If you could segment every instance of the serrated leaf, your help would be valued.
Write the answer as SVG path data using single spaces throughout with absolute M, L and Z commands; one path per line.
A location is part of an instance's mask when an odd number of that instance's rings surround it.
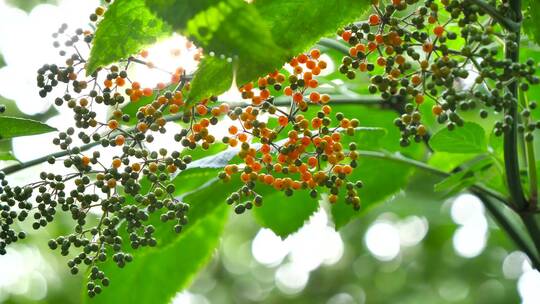
M 15 137 L 34 135 L 39 134 L 57 131 L 57 129 L 39 121 L 28 119 L 14 117 L 4 116 L 0 116 L 0 139 L 4 140 Z
M 94 38 L 90 56 L 86 66 L 87 75 L 92 74 L 97 68 L 125 59 L 139 51 L 146 46 L 156 42 L 158 38 L 170 33 L 170 27 L 149 10 L 145 5 L 145 0 L 116 0 L 109 7 L 105 13 L 103 19 L 98 25 Z
M 263 22 L 266 22 L 272 33 L 275 42 L 280 46 L 289 50 L 289 55 L 294 56 L 312 46 L 323 36 L 334 35 L 338 28 L 351 22 L 355 21 L 363 15 L 371 4 L 371 0 L 343 0 L 321 1 L 299 0 L 294 1 L 288 0 L 255 0 L 254 5 L 263 17 Z
M 274 233 L 282 238 L 286 237 L 300 229 L 313 213 L 317 211 L 319 207 L 318 200 L 310 197 L 308 190 L 303 190 L 297 191 L 290 197 L 285 196 L 283 192 L 274 190 L 273 187 L 265 186 L 256 188 L 257 193 L 263 196 L 264 200 L 262 206 L 253 208 L 253 213 L 258 223 L 262 226 L 271 229 Z
M 478 124 L 471 122 L 467 122 L 461 127 L 457 127 L 451 131 L 445 128 L 440 130 L 433 135 L 430 140 L 429 143 L 433 150 L 441 152 L 458 153 L 481 153 L 487 151 L 486 135 L 484 129 Z

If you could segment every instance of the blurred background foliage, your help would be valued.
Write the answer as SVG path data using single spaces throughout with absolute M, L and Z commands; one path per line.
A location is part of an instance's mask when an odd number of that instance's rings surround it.
M 251 214 L 240 216 L 231 215 L 220 246 L 206 268 L 198 274 L 193 284 L 174 299 L 175 303 L 320 303 L 332 304 L 373 303 L 518 303 L 520 298 L 516 282 L 527 268 L 525 258 L 514 250 L 514 245 L 487 215 L 487 229 L 480 231 L 480 237 L 468 239 L 472 252 L 459 247 L 459 237 L 467 212 L 474 212 L 477 220 L 485 219 L 483 208 L 469 209 L 457 203 L 474 200 L 473 196 L 449 197 L 433 191 L 433 186 L 442 180 L 428 174 L 395 168 L 395 178 L 405 180 L 409 186 L 399 193 L 387 198 L 385 202 L 369 208 L 339 232 L 338 241 L 329 245 L 343 248 L 335 248 L 333 257 L 310 265 L 314 269 L 298 268 L 311 257 L 321 254 L 316 250 L 328 245 L 317 233 L 328 235 L 334 224 L 329 220 L 330 208 L 324 201 L 322 211 L 312 217 L 315 227 L 309 225 L 298 233 L 311 236 L 300 240 L 295 235 L 284 241 L 258 225 Z M 65 267 L 66 259 L 47 249 L 46 240 L 53 236 L 72 230 L 68 220 L 60 218 L 46 230 L 31 235 L 25 242 L 16 245 L 12 254 L 0 258 L 0 303 L 80 303 L 82 288 L 82 277 L 70 275 Z M 361 117 L 370 121 L 369 126 L 378 125 L 387 127 L 389 132 L 385 148 L 397 143 L 397 131 L 391 124 L 394 111 L 377 107 L 347 107 L 342 108 L 352 117 Z M 349 92 L 366 93 L 368 78 L 351 82 L 338 72 L 324 77 L 339 84 Z M 471 156 L 438 154 L 429 163 L 443 169 L 450 169 Z M 36 4 L 56 2 L 35 0 L 6 0 L 9 4 L 29 12 Z M 14 102 L 0 97 L 0 103 L 7 105 L 7 113 L 12 116 L 29 117 L 18 110 Z M 368 233 L 374 226 L 378 228 L 379 247 L 372 247 Z M 54 116 L 56 111 L 52 108 L 48 112 L 31 117 L 40 120 Z M 522 52 L 539 59 L 538 51 L 532 46 Z M 406 152 L 417 156 L 425 155 L 419 145 Z M 395 187 L 393 180 L 366 187 Z M 380 164 L 376 161 L 363 179 L 369 179 Z M 175 276 L 175 269 L 163 269 L 167 276 Z M 328 51 L 334 60 L 339 60 L 340 54 L 334 51 Z M 154 284 L 139 276 L 143 284 Z M 0 68 L 5 64 L 0 54 Z M 424 108 L 428 112 L 432 105 L 426 104 Z M 261 257 L 261 250 L 271 262 Z M 266 241 L 265 248 L 256 242 Z M 482 122 L 486 128 L 493 123 Z M 4 147 L 11 142 L 0 142 Z

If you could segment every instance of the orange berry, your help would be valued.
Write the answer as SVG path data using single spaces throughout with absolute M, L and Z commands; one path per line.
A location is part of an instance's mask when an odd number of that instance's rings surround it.
M 120 159 L 121 158 L 115 158 L 114 160 L 113 158 L 112 165 L 114 168 L 118 168 L 120 167 L 122 163 Z
M 147 97 L 149 97 L 153 95 L 153 90 L 150 88 L 144 88 L 142 91 L 143 95 Z
M 341 36 L 343 39 L 343 40 L 348 42 L 352 36 L 352 33 L 349 31 L 344 31 Z
M 117 129 L 119 125 L 117 120 L 112 119 L 112 120 L 109 121 L 107 125 L 108 125 L 108 127 L 112 130 Z
M 279 125 L 283 127 L 287 125 L 289 120 L 288 119 L 286 116 L 280 116 L 278 119 L 278 121 Z
M 312 156 L 312 158 L 311 156 L 308 160 L 308 164 L 310 167 L 314 167 L 317 166 L 318 162 L 317 158 Z
M 439 105 L 434 105 L 432 109 L 432 113 L 437 116 L 441 114 L 443 111 L 442 107 Z
M 144 58 L 148 57 L 149 53 L 148 50 L 143 50 L 140 52 L 140 56 Z
M 429 53 L 433 51 L 433 44 L 429 42 L 425 42 L 422 47 L 423 51 L 427 53 Z
M 197 113 L 200 115 L 206 115 L 208 112 L 208 110 L 206 106 L 202 104 L 199 104 L 196 108 Z
M 284 94 L 287 96 L 292 96 L 293 92 L 293 91 L 288 85 L 284 90 Z
M 308 85 L 310 88 L 314 88 L 318 87 L 318 81 L 315 79 L 311 79 L 310 81 L 309 79 Z
M 140 171 L 141 169 L 141 165 L 138 163 L 133 163 L 131 166 L 132 170 L 136 172 Z
M 444 32 L 445 31 L 443 26 L 437 25 L 439 26 L 437 26 L 433 29 L 433 33 L 437 36 L 439 37 L 443 36 Z
M 115 142 L 117 146 L 122 146 L 125 142 L 125 137 L 122 135 L 117 135 L 115 139 Z
M 416 94 L 415 101 L 418 104 L 422 104 L 424 101 L 424 95 L 420 94 L 418 94 L 417 96 Z
M 307 62 L 309 58 L 308 57 L 306 54 L 300 54 L 297 58 L 298 62 L 303 64 Z
M 132 88 L 133 90 L 137 90 L 140 89 L 140 83 L 138 82 L 132 82 Z
M 115 81 L 116 85 L 119 86 L 123 86 L 125 83 L 125 79 L 121 77 L 117 77 Z
M 83 156 L 81 160 L 81 161 L 83 165 L 83 166 L 87 166 L 89 165 L 91 160 L 90 159 L 88 156 Z
M 417 86 L 421 84 L 422 83 L 422 79 L 421 76 L 417 75 L 413 75 L 411 79 L 412 84 L 415 86 Z
M 321 54 L 320 50 L 316 49 L 312 49 L 314 50 L 311 50 L 310 54 L 313 59 L 317 59 L 319 58 Z
M 238 131 L 238 128 L 237 127 L 233 125 L 234 126 L 230 126 L 228 130 L 228 131 L 231 135 L 235 135 Z
M 296 92 L 293 96 L 293 100 L 298 103 L 302 101 L 303 101 L 303 97 L 302 93 L 297 92 L 297 94 Z
M 310 92 L 310 97 L 309 97 L 312 102 L 319 102 L 321 98 L 320 94 L 317 92 L 312 92 L 311 94 Z
M 237 137 L 240 142 L 246 142 L 248 138 L 246 134 L 244 133 L 239 133 Z
M 105 87 L 110 88 L 111 88 L 113 84 L 112 81 L 113 80 L 106 79 L 104 82 Z
M 375 14 L 373 14 L 369 16 L 369 24 L 372 26 L 378 25 L 380 23 L 380 19 L 379 15 Z

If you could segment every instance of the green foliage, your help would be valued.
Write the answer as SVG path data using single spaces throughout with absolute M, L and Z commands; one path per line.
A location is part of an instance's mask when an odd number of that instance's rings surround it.
M 285 197 L 283 193 L 277 192 L 269 187 L 265 187 L 268 188 L 258 193 L 264 196 L 264 202 L 262 206 L 254 208 L 253 212 L 256 219 L 261 226 L 271 229 L 277 235 L 284 238 L 300 229 L 313 213 L 318 209 L 319 205 L 317 199 L 311 198 L 308 190 L 298 191 L 291 197 Z
M 230 88 L 233 81 L 233 65 L 225 59 L 221 59 L 216 57 L 206 57 L 201 62 L 199 66 L 198 71 L 194 76 L 189 94 L 190 100 L 200 100 L 210 96 L 216 96 Z M 212 86 L 208 86 L 209 82 L 213 84 Z
M 473 185 L 477 182 L 487 179 L 486 176 L 488 170 L 494 167 L 493 159 L 485 158 L 474 163 L 469 167 L 455 173 L 438 183 L 434 186 L 434 190 L 440 192 L 445 192 L 449 196 L 454 195 L 467 188 Z
M 105 13 L 104 18 L 99 24 L 94 39 L 90 57 L 86 66 L 87 75 L 90 75 L 98 68 L 126 58 L 139 51 L 144 47 L 157 41 L 158 38 L 170 32 L 169 27 L 153 14 L 145 5 L 144 0 L 116 0 L 108 9 Z
M 83 298 L 85 303 L 167 303 L 175 293 L 187 285 L 193 277 L 208 261 L 218 243 L 228 216 L 228 208 L 222 204 L 219 208 L 202 218 L 180 237 L 162 250 L 149 251 L 144 254 L 138 255 L 134 261 L 124 269 L 120 269 L 111 263 L 107 264 L 107 272 L 112 281 L 111 285 L 105 293 L 91 300 L 84 294 Z
M 540 45 L 540 25 L 538 24 L 538 20 L 540 17 L 540 2 L 535 0 L 525 1 L 524 0 L 523 7 L 525 11 L 524 15 L 523 26 L 524 31 L 529 37 L 532 40 L 538 45 Z
M 57 131 L 57 129 L 39 121 L 28 119 L 5 116 L 0 116 L 0 139 L 7 139 L 15 137 L 34 135 L 39 134 Z
M 478 124 L 471 122 L 466 122 L 462 127 L 458 127 L 454 130 L 443 129 L 435 133 L 429 141 L 430 146 L 436 151 L 440 152 L 459 153 L 482 153 L 487 151 L 486 135 L 484 129 Z
M 359 190 L 359 194 L 361 201 L 361 212 L 355 211 L 350 206 L 345 204 L 342 197 L 331 209 L 332 216 L 336 229 L 339 229 L 347 224 L 351 220 L 377 204 L 383 202 L 392 195 L 402 189 L 407 184 L 409 176 L 412 172 L 412 167 L 409 165 L 390 161 L 382 159 L 364 158 L 360 156 L 358 167 L 349 178 L 351 180 L 361 180 L 364 184 L 364 188 Z M 357 140 L 359 150 L 378 151 L 396 151 L 400 150 L 398 142 L 400 137 L 399 132 L 387 123 L 396 115 L 390 111 L 382 111 L 379 109 L 362 106 L 334 106 L 335 109 L 344 113 L 349 113 L 360 120 L 363 125 L 379 127 L 387 130 L 386 136 L 380 133 L 377 135 L 371 133 L 361 134 Z M 423 148 L 417 145 L 402 150 L 404 152 L 414 156 L 421 156 Z

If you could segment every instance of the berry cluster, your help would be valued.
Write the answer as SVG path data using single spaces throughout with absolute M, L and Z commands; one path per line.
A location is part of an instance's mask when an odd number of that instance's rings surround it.
M 362 184 L 348 179 L 357 164 L 356 144 L 349 141 L 348 147 L 342 135 L 353 136 L 359 124 L 357 119 L 346 119 L 343 113 L 332 114 L 332 108 L 328 105 L 330 96 L 317 92 L 318 82 L 315 78 L 327 65 L 325 61 L 320 59 L 320 50 L 314 49 L 308 54 L 303 54 L 291 59 L 288 65 L 293 72 L 287 77 L 277 71 L 257 80 L 257 88 L 251 83 L 245 85 L 240 88 L 243 98 L 250 100 L 252 104 L 245 108 L 237 107 L 227 115 L 230 119 L 239 123 L 228 128 L 230 135 L 223 138 L 223 142 L 233 147 L 240 145 L 238 156 L 243 161 L 241 165 L 229 165 L 220 174 L 220 178 L 228 182 L 237 173 L 244 185 L 227 199 L 228 204 L 235 204 L 235 213 L 242 213 L 247 209 L 262 205 L 263 197 L 257 193 L 256 184 L 268 185 L 290 197 L 295 190 L 308 189 L 312 198 L 318 198 L 318 188 L 326 188 L 330 191 L 329 199 L 330 203 L 336 203 L 341 189 L 346 188 L 345 201 L 356 209 L 360 209 L 360 199 L 356 190 Z M 270 85 L 276 95 L 283 88 L 283 94 L 289 98 L 288 109 L 282 109 L 274 104 L 275 97 L 270 90 Z M 260 117 L 266 114 L 277 120 L 277 125 L 272 127 Z
M 445 124 L 450 131 L 464 123 L 460 112 L 479 108 L 480 117 L 487 118 L 489 108 L 496 112 L 507 112 L 518 101 L 505 90 L 512 84 L 519 85 L 521 90 L 527 91 L 530 84 L 536 84 L 540 81 L 535 75 L 534 61 L 530 60 L 525 63 L 514 62 L 510 59 L 501 59 L 499 40 L 510 41 L 503 46 L 508 49 L 517 48 L 516 34 L 504 31 L 477 6 L 470 1 L 458 0 L 443 0 L 440 4 L 432 0 L 427 0 L 422 3 L 417 0 L 393 0 L 389 2 L 372 0 L 374 13 L 366 21 L 349 25 L 338 32 L 339 36 L 350 45 L 349 55 L 344 57 L 339 71 L 351 79 L 355 78 L 357 72 L 369 72 L 373 75 L 369 89 L 371 93 L 380 92 L 382 98 L 389 101 L 393 96 L 407 103 L 402 116 L 396 119 L 395 124 L 401 131 L 402 136 L 401 145 L 408 146 L 412 137 L 417 143 L 427 135 L 426 127 L 422 123 L 421 106 L 427 98 L 434 102 L 432 111 L 439 123 Z M 528 117 L 535 104 L 523 104 L 522 112 L 523 120 L 519 127 L 519 131 L 527 131 L 526 138 L 532 140 L 532 131 L 540 125 L 529 121 Z M 506 114 L 495 126 L 495 134 L 500 135 L 511 127 L 514 118 Z M 452 48 L 454 40 L 462 40 L 465 47 L 460 50 Z
M 317 48 L 291 59 L 287 67 L 291 72 L 274 72 L 240 88 L 243 101 L 240 106 L 233 108 L 212 96 L 203 100 L 189 100 L 190 80 L 183 67 L 175 67 L 169 72 L 147 60 L 149 51 L 143 51 L 116 64 L 98 69 L 89 76 L 85 75 L 86 59 L 80 49 L 91 45 L 94 36 L 91 30 L 76 29 L 71 37 L 65 24 L 53 35 L 54 45 L 65 60 L 63 64 L 44 64 L 37 72 L 39 95 L 44 98 L 54 94 L 54 105 L 67 108 L 73 112 L 73 126 L 58 134 L 52 141 L 60 150 L 57 157 L 51 156 L 47 162 L 52 166 L 63 165 L 65 174 L 57 174 L 53 168 L 40 174 L 39 180 L 23 187 L 12 187 L 0 173 L 0 254 L 4 254 L 7 245 L 25 237 L 25 232 L 17 232 L 17 223 L 31 218 L 33 230 L 47 227 L 60 213 L 65 213 L 75 222 L 72 233 L 51 238 L 48 243 L 50 248 L 69 258 L 68 265 L 72 274 L 79 274 L 81 267 L 89 267 L 87 291 L 89 296 L 94 296 L 111 283 L 102 269 L 102 264 L 111 260 L 120 268 L 133 261 L 132 250 L 157 245 L 155 220 L 170 224 L 170 230 L 179 234 L 188 222 L 189 205 L 179 200 L 173 180 L 179 172 L 187 169 L 192 160 L 189 151 L 197 148 L 208 149 L 217 141 L 210 128 L 226 117 L 233 122 L 222 142 L 238 152 L 240 162 L 226 166 L 218 176 L 226 181 L 238 176 L 243 185 L 227 199 L 227 203 L 235 205 L 236 214 L 263 203 L 259 188 L 271 187 L 289 196 L 299 190 L 309 191 L 314 199 L 322 191 L 329 193 L 329 201 L 336 204 L 339 195 L 356 210 L 360 208 L 359 188 L 363 185 L 351 177 L 358 160 L 357 145 L 351 141 L 359 124 L 358 120 L 346 118 L 343 113 L 334 113 L 330 105 L 330 96 L 318 92 L 319 83 L 316 76 L 328 67 Z M 129 74 L 132 64 L 169 73 L 169 81 L 145 88 Z M 166 134 L 170 122 L 184 127 L 170 138 L 178 143 L 174 149 L 148 149 L 156 134 Z M 89 18 L 98 23 L 107 8 L 99 7 Z M 188 41 L 186 48 L 195 51 L 194 59 L 199 60 L 202 54 Z M 110 115 L 106 118 L 100 117 L 98 109 L 108 108 Z M 287 102 L 278 105 L 274 100 L 281 95 Z M 93 146 L 101 149 L 89 151 Z

